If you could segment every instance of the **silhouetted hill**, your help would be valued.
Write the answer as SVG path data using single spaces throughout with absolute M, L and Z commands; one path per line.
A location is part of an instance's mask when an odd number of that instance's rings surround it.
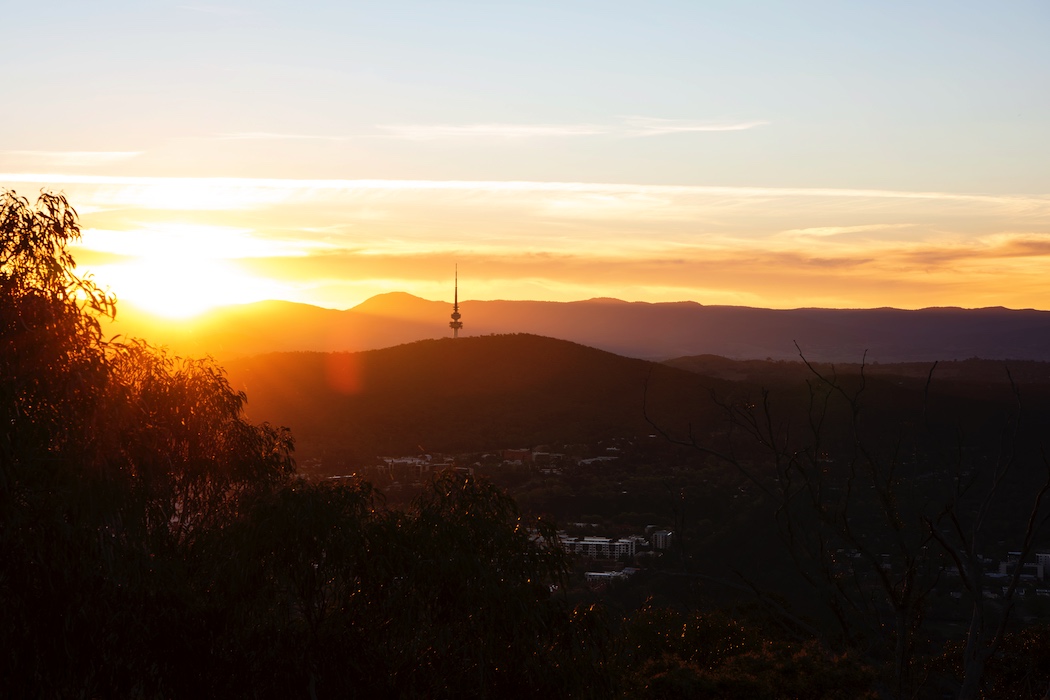
M 443 302 L 429 301 L 404 292 L 392 292 L 374 296 L 354 307 L 352 311 L 359 314 L 398 319 L 405 319 L 428 324 L 443 332 L 447 325 L 451 311 L 450 304 Z
M 661 360 L 680 356 L 708 354 L 740 359 L 798 360 L 797 344 L 811 361 L 859 362 L 867 351 L 867 360 L 881 363 L 968 359 L 1050 360 L 1050 312 L 1032 310 L 935 308 L 917 310 L 881 309 L 805 309 L 779 310 L 725 306 L 704 306 L 693 302 L 651 303 L 595 299 L 580 302 L 462 301 L 464 336 L 512 333 L 527 333 L 563 339 L 631 357 Z M 422 339 L 447 337 L 451 304 L 424 300 L 402 292 L 376 296 L 349 310 L 338 311 L 284 302 L 266 302 L 217 309 L 191 322 L 147 328 L 136 314 L 123 314 L 113 331 L 144 336 L 184 354 L 211 354 L 221 360 L 272 351 L 353 351 L 375 349 Z
M 590 442 L 620 436 L 646 436 L 652 432 L 642 413 L 647 381 L 654 418 L 663 421 L 689 419 L 708 424 L 715 408 L 706 400 L 713 383 L 723 390 L 722 383 L 680 370 L 620 356 L 565 341 L 529 335 L 502 335 L 473 338 L 426 340 L 384 349 L 351 353 L 272 353 L 225 363 L 233 386 L 248 391 L 248 417 L 293 427 L 303 458 L 334 455 L 350 464 L 376 456 L 416 453 L 420 448 L 440 452 L 469 451 L 544 444 Z

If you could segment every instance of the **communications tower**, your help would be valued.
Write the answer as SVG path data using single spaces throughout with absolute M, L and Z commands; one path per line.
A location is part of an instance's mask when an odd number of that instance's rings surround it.
M 459 330 L 463 327 L 463 323 L 460 321 L 461 315 L 458 309 L 458 266 L 457 264 L 455 275 L 455 297 L 453 313 L 451 315 L 452 320 L 449 324 L 449 326 L 453 331 L 453 338 L 458 338 Z

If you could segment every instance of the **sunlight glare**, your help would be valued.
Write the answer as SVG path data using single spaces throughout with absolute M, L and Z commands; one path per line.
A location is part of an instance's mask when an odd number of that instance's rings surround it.
M 281 296 L 284 291 L 277 282 L 247 275 L 238 267 L 237 258 L 297 255 L 297 251 L 287 250 L 283 244 L 252 237 L 246 230 L 221 227 L 168 224 L 153 225 L 147 231 L 86 231 L 80 247 L 121 256 L 118 261 L 94 266 L 84 271 L 94 274 L 99 283 L 110 288 L 118 297 L 145 311 L 170 319 L 186 319 L 218 306 L 254 302 Z
M 171 319 L 187 319 L 219 306 L 252 302 L 279 296 L 279 291 L 269 282 L 244 275 L 228 261 L 184 258 L 167 260 L 139 259 L 131 263 L 100 267 L 96 276 L 109 284 L 117 296 L 148 312 Z

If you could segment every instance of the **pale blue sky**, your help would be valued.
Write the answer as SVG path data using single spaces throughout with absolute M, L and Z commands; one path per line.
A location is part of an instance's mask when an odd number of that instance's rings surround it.
M 196 3 L 84 2 L 19 3 L 5 9 L 0 64 L 7 68 L 0 100 L 0 186 L 38 190 L 41 173 L 63 188 L 70 176 L 279 178 L 321 180 L 510 181 L 749 188 L 823 188 L 1029 198 L 1004 219 L 982 210 L 979 231 L 967 222 L 968 210 L 935 216 L 910 210 L 907 197 L 866 217 L 865 204 L 816 212 L 782 194 L 768 206 L 785 210 L 784 220 L 745 231 L 758 214 L 753 196 L 746 207 L 724 204 L 696 219 L 693 231 L 666 239 L 660 226 L 610 227 L 614 243 L 632 236 L 667 242 L 666 256 L 675 257 L 683 237 L 762 236 L 829 227 L 922 245 L 987 246 L 991 236 L 1050 236 L 1050 4 L 1043 2 L 513 2 Z M 454 233 L 482 214 L 467 199 L 445 212 L 432 201 L 425 217 L 399 219 L 406 228 L 433 217 L 442 248 L 469 254 L 478 237 Z M 767 292 L 741 282 L 740 289 L 680 286 L 679 296 L 774 304 Z M 559 298 L 584 293 L 583 282 L 529 278 L 531 293 Z M 788 295 L 792 303 L 869 304 L 870 298 L 845 299 L 830 280 L 824 293 Z M 609 216 L 582 224 L 578 211 L 564 229 L 581 250 Z M 911 305 L 952 302 L 956 287 L 915 297 Z M 631 288 L 634 298 L 666 299 L 679 291 Z M 327 295 L 324 303 L 349 305 L 365 292 Z M 1049 288 L 1031 294 L 1029 305 L 1050 308 Z M 326 203 L 326 226 L 339 220 L 339 199 Z M 500 237 L 499 211 L 485 210 L 494 239 Z M 346 206 L 346 221 L 362 218 L 359 205 Z M 87 211 L 100 206 L 81 188 Z M 886 303 L 909 305 L 907 294 Z M 401 239 L 384 238 L 384 251 Z M 993 287 L 981 299 L 996 302 Z M 1030 270 L 1041 260 L 1024 258 Z
M 96 2 L 21 3 L 7 10 L 0 59 L 8 69 L 0 118 L 0 151 L 134 151 L 118 170 L 124 174 L 566 180 L 674 184 L 861 187 L 1039 193 L 1050 191 L 1050 40 L 1050 5 L 1044 2 L 977 3 L 969 2 L 559 2 L 192 3 Z M 409 140 L 384 126 L 466 126 L 478 124 L 596 127 L 605 133 L 509 137 L 460 135 Z M 662 119 L 697 125 L 761 124 L 739 131 L 633 136 L 623 127 L 632 118 Z M 265 135 L 270 139 L 218 140 L 225 136 Z

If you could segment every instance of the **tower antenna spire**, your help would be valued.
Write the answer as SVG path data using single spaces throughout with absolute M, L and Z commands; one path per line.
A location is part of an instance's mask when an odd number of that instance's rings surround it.
M 449 327 L 453 330 L 453 338 L 458 338 L 459 330 L 463 328 L 463 323 L 460 321 L 461 317 L 458 307 L 458 263 L 455 269 L 454 298 L 454 307 L 451 316 L 452 321 L 449 323 Z

